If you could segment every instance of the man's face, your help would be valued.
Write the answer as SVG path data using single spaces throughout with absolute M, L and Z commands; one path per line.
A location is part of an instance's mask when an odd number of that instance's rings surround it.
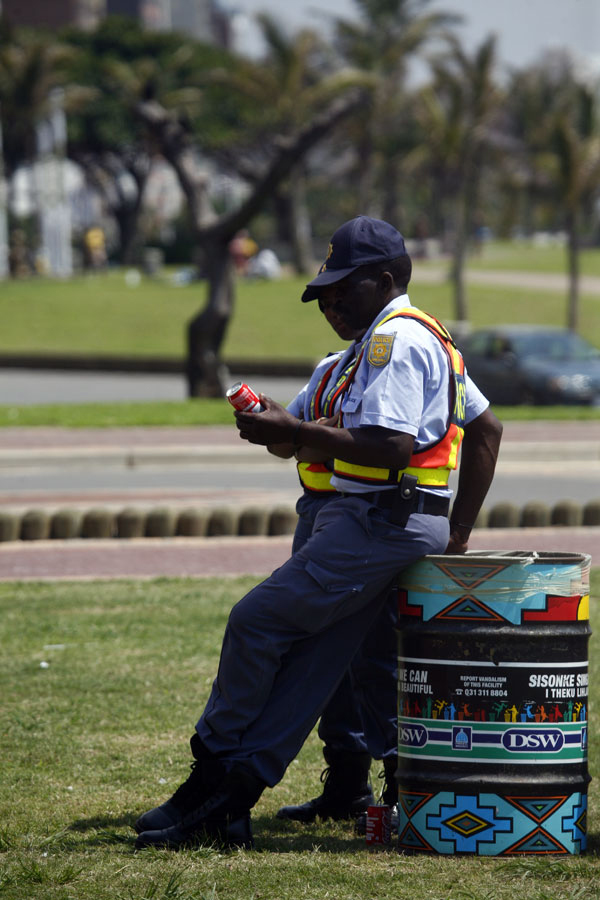
M 377 282 L 371 277 L 366 277 L 356 271 L 335 284 L 321 289 L 318 300 L 319 308 L 340 338 L 347 341 L 361 339 L 383 306 L 377 295 Z

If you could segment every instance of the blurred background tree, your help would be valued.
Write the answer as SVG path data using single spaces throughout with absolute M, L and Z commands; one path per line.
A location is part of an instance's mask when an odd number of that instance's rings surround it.
M 428 254 L 432 245 L 449 261 L 456 322 L 468 323 L 469 311 L 464 271 L 468 253 L 477 250 L 484 234 L 529 234 L 538 229 L 565 234 L 570 285 L 565 316 L 569 328 L 578 328 L 579 247 L 598 240 L 598 202 L 600 195 L 600 135 L 598 129 L 598 80 L 579 70 L 566 55 L 548 54 L 526 70 L 501 73 L 492 36 L 468 54 L 456 36 L 457 16 L 431 8 L 431 0 L 356 0 L 357 18 L 333 20 L 329 40 L 309 28 L 292 34 L 270 15 L 257 18 L 264 50 L 254 59 L 212 41 L 170 31 L 148 30 L 132 18 L 108 16 L 87 27 L 69 27 L 57 33 L 0 22 L 0 105 L 5 175 L 14 192 L 17 173 L 32 173 L 38 161 L 40 123 L 46 122 L 59 91 L 68 126 L 67 155 L 99 209 L 111 262 L 139 266 L 154 246 L 193 266 L 207 287 L 207 300 L 188 327 L 188 375 L 190 395 L 219 396 L 223 390 L 221 347 L 235 304 L 235 276 L 230 246 L 235 236 L 251 227 L 260 243 L 275 246 L 283 262 L 299 272 L 312 272 L 316 250 L 342 220 L 363 212 L 388 219 L 402 229 L 415 256 Z M 158 177 L 164 210 L 150 204 Z M 180 242 L 179 250 L 169 250 L 173 234 Z

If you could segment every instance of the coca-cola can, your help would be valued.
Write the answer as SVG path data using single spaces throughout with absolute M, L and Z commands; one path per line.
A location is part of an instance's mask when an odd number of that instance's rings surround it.
M 366 842 L 367 846 L 385 846 L 391 844 L 391 807 L 388 805 L 372 805 L 367 808 L 366 821 Z
M 244 412 L 259 412 L 263 409 L 258 396 L 254 392 L 248 385 L 242 382 L 238 382 L 227 390 L 226 397 L 235 409 Z

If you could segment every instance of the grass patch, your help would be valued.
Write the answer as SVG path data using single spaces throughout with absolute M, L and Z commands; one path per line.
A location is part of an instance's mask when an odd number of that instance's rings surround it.
M 234 425 L 232 409 L 224 399 L 196 399 L 185 401 L 79 404 L 58 404 L 15 406 L 0 406 L 0 427 L 23 427 L 50 426 L 66 428 L 84 428 L 165 426 L 180 427 L 187 426 Z M 496 407 L 495 412 L 502 421 L 600 421 L 600 407 L 518 407 Z M 260 388 L 260 380 L 257 376 L 253 381 L 254 386 Z
M 178 853 L 155 851 L 134 854 L 131 824 L 140 812 L 167 796 L 185 776 L 189 760 L 188 741 L 215 674 L 220 641 L 230 606 L 255 582 L 252 578 L 227 579 L 0 584 L 0 636 L 2 647 L 0 735 L 2 816 L 0 820 L 0 899 L 5 900 L 128 900 L 316 900 L 322 898 L 337 900 L 510 900 L 523 894 L 530 900 L 596 899 L 600 875 L 599 756 L 597 636 L 591 640 L 590 767 L 594 780 L 590 790 L 590 853 L 582 858 L 501 860 L 402 857 L 393 852 L 370 854 L 346 822 L 306 827 L 274 819 L 279 805 L 315 795 L 322 766 L 320 743 L 313 733 L 280 785 L 264 794 L 254 813 L 257 851 L 224 853 L 213 847 Z M 592 594 L 600 595 L 600 570 L 593 571 Z M 592 628 L 600 627 L 597 603 L 592 603 Z
M 546 246 L 527 241 L 493 241 L 485 243 L 480 254 L 474 254 L 468 257 L 468 268 L 483 270 L 513 270 L 565 275 L 568 270 L 567 246 L 550 245 Z M 580 269 L 582 275 L 593 276 L 600 276 L 600 251 L 587 248 L 580 251 Z
M 0 313 L 2 324 L 1 353 L 50 353 L 185 357 L 185 325 L 205 305 L 206 285 L 202 282 L 177 287 L 170 278 L 154 279 L 142 277 L 137 287 L 128 286 L 125 271 L 113 270 L 93 276 L 78 276 L 64 283 L 41 278 L 3 283 L 0 293 Z M 224 359 L 316 361 L 338 346 L 338 340 L 313 304 L 301 304 L 300 297 L 307 279 L 295 276 L 272 282 L 242 280 L 238 281 L 236 306 L 223 346 Z M 566 324 L 567 292 L 502 286 L 468 285 L 469 318 L 473 327 L 511 322 Z M 481 256 L 468 259 L 472 269 L 496 269 L 565 273 L 564 249 L 496 243 L 486 246 Z M 450 283 L 430 284 L 419 278 L 419 272 L 428 269 L 448 271 L 448 262 L 416 261 L 410 295 L 415 304 L 450 323 L 453 318 L 452 293 Z M 600 296 L 583 295 L 580 304 L 580 333 L 600 347 Z M 584 251 L 581 265 L 586 274 L 600 274 L 600 251 Z
M 51 404 L 24 406 L 0 406 L 0 426 L 51 426 L 67 428 L 92 428 L 141 426 L 177 426 L 234 425 L 232 406 L 224 399 L 199 399 L 184 401 L 137 402 L 83 404 Z

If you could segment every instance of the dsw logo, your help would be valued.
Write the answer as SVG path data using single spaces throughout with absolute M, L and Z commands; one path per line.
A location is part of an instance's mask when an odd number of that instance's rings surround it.
M 402 725 L 400 728 L 399 743 L 405 746 L 420 747 L 425 745 L 427 741 L 427 731 L 425 727 L 417 724 L 413 725 Z
M 561 750 L 564 744 L 564 737 L 561 731 L 554 729 L 550 729 L 542 731 L 534 731 L 527 729 L 510 729 L 503 735 L 502 742 L 505 749 L 511 752 L 557 752 Z

